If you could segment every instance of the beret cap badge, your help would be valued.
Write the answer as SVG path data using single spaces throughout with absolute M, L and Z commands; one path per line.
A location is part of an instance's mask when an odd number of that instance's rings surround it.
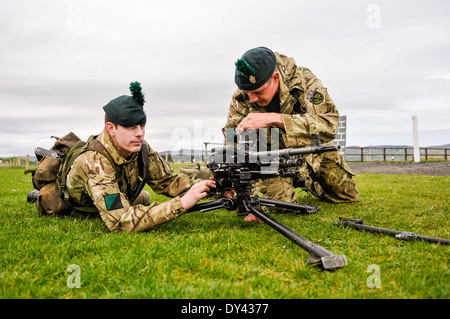
M 254 70 L 252 66 L 244 59 L 239 59 L 235 62 L 236 68 L 236 72 L 241 76 L 247 79 L 252 83 L 256 83 L 255 71 Z
M 256 47 L 258 48 L 251 49 L 244 53 L 242 57 L 235 62 L 236 69 L 235 72 L 235 83 L 240 90 L 251 91 L 258 89 L 260 87 L 270 79 L 276 67 L 276 57 L 273 51 L 265 47 Z

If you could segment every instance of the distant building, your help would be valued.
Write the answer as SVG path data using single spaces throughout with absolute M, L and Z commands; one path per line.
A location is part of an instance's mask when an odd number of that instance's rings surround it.
M 339 123 L 338 131 L 334 141 L 333 142 L 334 145 L 340 147 L 340 151 L 342 155 L 345 155 L 346 139 L 346 125 L 347 119 L 346 115 L 342 115 L 344 116 L 340 116 Z

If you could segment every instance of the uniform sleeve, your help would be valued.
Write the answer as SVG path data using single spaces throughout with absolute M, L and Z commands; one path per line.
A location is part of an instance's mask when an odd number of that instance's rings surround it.
M 85 190 L 92 200 L 106 226 L 111 230 L 118 231 L 135 232 L 144 231 L 152 228 L 174 219 L 186 212 L 183 207 L 178 196 L 168 201 L 162 203 L 154 202 L 149 206 L 139 205 L 132 206 L 129 202 L 125 194 L 121 193 L 119 186 L 115 179 L 114 169 L 106 158 L 97 152 L 87 152 L 78 157 L 74 165 L 78 171 L 76 174 L 84 184 Z
M 149 157 L 150 175 L 150 179 L 147 184 L 150 186 L 155 193 L 171 197 L 182 196 L 191 188 L 191 186 L 201 180 L 192 179 L 188 176 L 184 174 L 175 174 L 172 167 L 154 151 L 149 146 Z
M 301 114 L 281 114 L 285 129 L 283 135 L 284 144 L 288 147 L 302 147 L 311 145 L 311 133 L 320 133 L 321 143 L 331 142 L 336 136 L 339 123 L 339 114 L 335 105 L 321 81 L 314 76 L 308 69 L 299 70 L 302 74 L 302 76 L 305 80 L 305 90 L 299 94 L 299 98 Z

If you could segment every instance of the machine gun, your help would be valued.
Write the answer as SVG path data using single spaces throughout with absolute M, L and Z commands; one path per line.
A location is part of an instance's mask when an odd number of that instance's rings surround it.
M 252 181 L 262 179 L 277 177 L 294 177 L 297 173 L 291 168 L 303 165 L 303 160 L 295 155 L 314 154 L 338 150 L 334 145 L 320 145 L 319 134 L 312 134 L 312 146 L 303 148 L 291 148 L 279 150 L 263 151 L 253 151 L 251 147 L 255 142 L 248 139 L 239 141 L 239 145 L 229 145 L 213 150 L 206 164 L 213 174 L 216 185 L 216 193 L 222 193 L 226 191 L 234 191 L 236 195 L 234 198 L 221 198 L 197 204 L 188 211 L 199 211 L 203 212 L 223 208 L 229 210 L 238 210 L 240 214 L 247 214 L 251 213 L 268 225 L 309 253 L 308 262 L 314 265 L 321 266 L 325 269 L 330 270 L 344 267 L 347 263 L 346 255 L 335 255 L 322 247 L 314 244 L 305 238 L 268 215 L 261 210 L 260 206 L 285 208 L 297 211 L 301 214 L 312 214 L 320 210 L 316 206 L 305 204 L 297 204 L 251 196 Z

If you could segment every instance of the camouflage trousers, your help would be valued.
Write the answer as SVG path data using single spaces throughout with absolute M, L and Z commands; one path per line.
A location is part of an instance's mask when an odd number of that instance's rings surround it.
M 305 158 L 303 165 L 297 169 L 297 177 L 305 179 L 305 183 L 303 187 L 310 193 L 321 200 L 333 203 L 345 203 L 357 201 L 359 198 L 359 192 L 353 177 L 354 175 L 339 152 L 329 152 L 319 155 L 315 154 L 309 155 Z M 265 180 L 259 180 L 254 183 L 255 187 L 252 194 L 262 193 L 263 197 L 271 199 L 294 203 L 298 203 L 298 197 L 293 184 L 293 178 L 273 178 Z

